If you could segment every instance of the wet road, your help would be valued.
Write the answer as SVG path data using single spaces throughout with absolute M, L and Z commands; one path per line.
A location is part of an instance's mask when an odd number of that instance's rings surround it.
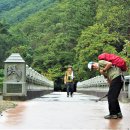
M 124 116 L 124 118 L 115 120 L 114 119 L 108 120 L 103 119 L 104 115 L 108 114 L 107 103 L 106 101 L 96 102 L 92 99 L 96 99 L 97 97 L 75 93 L 73 97 L 69 97 L 69 98 L 66 97 L 66 93 L 55 92 L 51 93 L 51 94 L 43 96 L 39 98 L 24 102 L 20 102 L 16 108 L 8 110 L 9 111 L 4 112 L 2 117 L 0 117 L 0 130 L 16 130 L 14 129 L 20 130 L 24 129 L 25 130 L 36 130 L 53 129 L 57 130 L 57 129 L 61 130 L 66 129 L 81 130 L 79 129 L 86 130 L 130 130 L 130 104 L 125 104 L 121 103 L 122 112 Z

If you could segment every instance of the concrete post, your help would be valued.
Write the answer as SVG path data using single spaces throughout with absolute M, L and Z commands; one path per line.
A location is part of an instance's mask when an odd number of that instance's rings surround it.
M 25 62 L 22 58 L 19 53 L 13 53 L 6 59 L 4 69 L 4 76 L 5 74 L 3 85 L 3 96 L 26 96 L 27 92 L 26 83 L 26 66 Z

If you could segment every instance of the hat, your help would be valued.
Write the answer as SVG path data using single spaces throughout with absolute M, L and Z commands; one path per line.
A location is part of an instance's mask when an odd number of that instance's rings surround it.
M 72 68 L 71 64 L 70 66 L 69 64 L 67 68 Z
M 90 62 L 88 63 L 88 67 L 91 71 L 92 70 L 92 66 L 94 63 L 95 62 Z

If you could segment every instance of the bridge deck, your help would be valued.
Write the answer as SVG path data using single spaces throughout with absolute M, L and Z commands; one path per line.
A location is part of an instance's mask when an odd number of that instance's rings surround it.
M 84 95 L 79 93 L 75 93 L 73 97 L 69 97 L 69 98 L 66 97 L 66 93 L 54 92 L 53 93 L 41 97 L 36 99 L 24 102 L 20 102 L 16 108 L 15 109 L 11 109 L 5 112 L 4 112 L 2 117 L 0 117 L 0 129 L 4 130 L 5 129 L 10 129 L 8 130 L 15 129 L 37 129 L 35 130 L 42 129 L 60 129 L 58 130 L 67 129 L 72 129 L 76 130 L 80 129 L 91 130 L 130 130 L 130 105 L 129 103 L 123 104 L 125 103 L 121 103 L 121 106 L 124 117 L 123 119 L 119 119 L 115 120 L 114 119 L 108 120 L 103 119 L 104 115 L 108 114 L 107 103 L 106 101 L 96 102 L 90 99 L 96 99 L 96 97 L 87 95 Z

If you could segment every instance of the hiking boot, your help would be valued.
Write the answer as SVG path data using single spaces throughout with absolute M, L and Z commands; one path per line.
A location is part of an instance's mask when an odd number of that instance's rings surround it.
M 119 118 L 123 118 L 123 116 L 121 112 L 117 114 L 118 119 Z
M 107 115 L 103 118 L 108 119 L 117 119 L 119 117 L 116 115 Z

